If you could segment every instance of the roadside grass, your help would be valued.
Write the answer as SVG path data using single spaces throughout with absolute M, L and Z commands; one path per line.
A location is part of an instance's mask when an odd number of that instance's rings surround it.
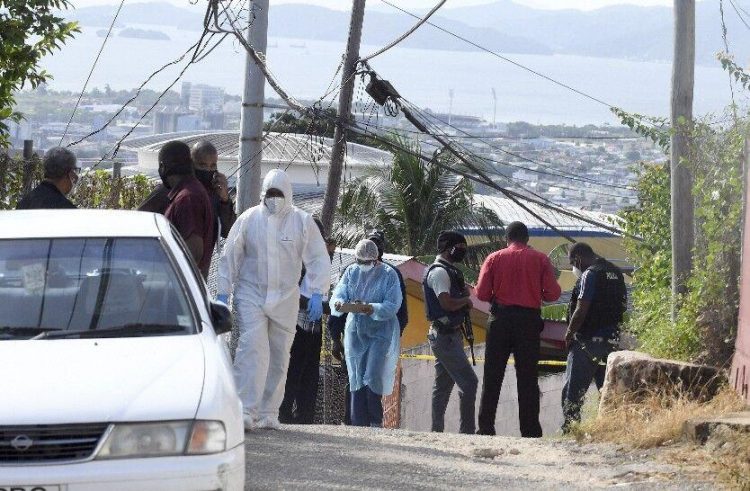
M 698 402 L 682 394 L 670 395 L 654 392 L 636 401 L 623 400 L 617 407 L 599 415 L 589 406 L 588 411 L 584 410 L 584 420 L 572 429 L 571 436 L 580 442 L 606 442 L 619 444 L 632 449 L 647 449 L 667 446 L 666 458 L 673 463 L 704 467 L 707 463 L 723 484 L 733 489 L 750 490 L 750 434 L 727 429 L 715 432 L 705 445 L 700 446 L 686 440 L 683 435 L 683 425 L 689 419 L 714 418 L 742 410 L 745 405 L 734 390 L 727 386 L 708 402 Z

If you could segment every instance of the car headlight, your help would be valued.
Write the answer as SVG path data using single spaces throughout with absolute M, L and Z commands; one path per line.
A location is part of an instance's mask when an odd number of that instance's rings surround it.
M 98 453 L 97 458 L 102 459 L 174 456 L 188 454 L 205 454 L 216 453 L 224 451 L 226 446 L 226 433 L 223 423 L 215 421 L 178 421 L 174 422 L 127 424 L 115 424 Z

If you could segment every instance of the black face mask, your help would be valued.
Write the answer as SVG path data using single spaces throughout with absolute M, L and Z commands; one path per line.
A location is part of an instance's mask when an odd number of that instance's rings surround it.
M 462 262 L 466 256 L 467 250 L 464 248 L 459 248 L 453 247 L 449 254 L 450 260 L 455 263 Z
M 214 181 L 217 171 L 213 170 L 195 169 L 195 176 L 206 188 L 211 189 L 213 188 Z

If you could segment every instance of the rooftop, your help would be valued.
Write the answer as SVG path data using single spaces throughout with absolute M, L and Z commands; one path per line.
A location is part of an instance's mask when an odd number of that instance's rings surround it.
M 263 161 L 280 164 L 327 166 L 331 159 L 333 139 L 302 134 L 272 132 L 263 138 Z M 216 131 L 210 132 L 194 131 L 161 134 L 128 139 L 121 148 L 136 151 L 144 151 L 157 153 L 163 145 L 172 140 L 180 140 L 191 146 L 201 140 L 208 140 L 217 148 L 220 160 L 232 160 L 237 161 L 239 152 L 239 131 Z M 393 155 L 386 151 L 354 143 L 348 143 L 346 153 L 346 165 L 361 167 L 390 165 Z

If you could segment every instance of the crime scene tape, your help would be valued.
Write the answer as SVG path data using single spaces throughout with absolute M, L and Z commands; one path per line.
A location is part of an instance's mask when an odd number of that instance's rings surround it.
M 399 359 L 411 359 L 429 361 L 435 361 L 436 359 L 435 355 L 415 354 L 401 354 Z M 547 366 L 564 367 L 568 364 L 564 361 L 548 360 L 540 360 L 538 363 L 539 366 Z M 485 358 L 481 357 L 476 357 L 476 362 L 481 363 L 485 362 Z M 512 358 L 508 360 L 508 364 L 514 364 L 514 360 Z

